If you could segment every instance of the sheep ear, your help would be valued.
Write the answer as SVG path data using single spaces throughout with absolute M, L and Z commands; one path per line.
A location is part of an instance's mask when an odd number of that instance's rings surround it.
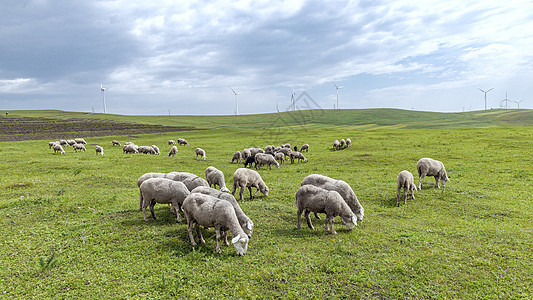
M 240 238 L 240 234 L 238 235 L 232 239 L 232 244 L 234 244 L 238 242 Z
M 356 227 L 357 225 L 357 220 L 356 216 L 352 216 L 352 221 L 355 225 Z

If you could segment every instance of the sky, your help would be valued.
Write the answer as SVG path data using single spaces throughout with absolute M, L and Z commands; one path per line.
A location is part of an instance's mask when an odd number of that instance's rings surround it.
M 224 115 L 263 113 L 291 110 L 291 94 L 296 100 L 296 109 L 314 108 L 333 109 L 338 101 L 340 109 L 387 108 L 447 112 L 483 110 L 485 106 L 483 90 L 493 89 L 487 94 L 487 108 L 500 108 L 508 98 L 507 107 L 520 108 L 533 108 L 533 3 L 529 0 L 466 1 L 462 0 L 320 1 L 291 0 L 287 1 L 146 1 L 2 0 L 0 4 L 0 110 L 47 109 L 102 113 L 104 106 L 101 84 L 105 87 L 106 113 L 134 115 Z

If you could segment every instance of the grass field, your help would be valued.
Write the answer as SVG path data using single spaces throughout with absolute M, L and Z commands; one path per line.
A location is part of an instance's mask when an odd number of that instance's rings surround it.
M 74 116 L 163 125 L 187 126 L 209 130 L 87 138 L 87 153 L 75 153 L 68 147 L 66 155 L 55 155 L 44 140 L 0 143 L 1 178 L 0 185 L 0 242 L 0 293 L 7 298 L 89 298 L 270 299 L 370 298 L 501 299 L 532 299 L 533 241 L 533 170 L 532 166 L 533 132 L 531 110 L 502 110 L 456 114 L 419 113 L 404 111 L 395 119 L 392 110 L 362 111 L 309 112 L 280 120 L 278 116 L 191 117 L 89 115 L 56 111 L 10 112 L 10 115 L 67 119 Z M 230 163 L 232 153 L 248 146 L 310 143 L 307 163 L 281 165 L 280 169 L 258 171 L 270 189 L 269 197 L 260 196 L 252 201 L 247 197 L 239 204 L 256 225 L 245 257 L 236 256 L 234 247 L 222 247 L 222 254 L 215 254 L 215 230 L 203 230 L 206 244 L 195 247 L 190 245 L 185 224 L 178 224 L 166 205 L 156 205 L 157 220 L 144 221 L 139 210 L 137 178 L 147 172 L 188 171 L 204 177 L 204 169 L 211 165 L 225 172 L 227 186 L 232 185 L 232 174 L 239 166 Z M 365 220 L 350 232 L 336 219 L 337 235 L 326 234 L 323 220 L 313 219 L 315 230 L 296 228 L 296 208 L 294 195 L 302 179 L 313 172 L 349 182 L 365 209 Z M 432 187 L 433 178 L 426 178 L 424 189 L 415 194 L 416 198 L 396 208 L 396 175 L 406 168 L 416 176 L 416 161 L 422 157 L 430 157 L 443 161 L 451 179 L 442 190 Z M 164 155 L 169 149 L 166 140 L 185 137 L 191 145 L 179 147 L 178 157 L 122 154 L 122 148 L 111 146 L 111 140 L 132 141 L 139 145 L 158 145 Z M 340 151 L 331 151 L 332 140 L 350 137 L 353 147 Z M 198 145 L 207 151 L 207 161 L 197 161 L 193 152 Z M 95 156 L 94 143 L 104 146 L 106 156 Z

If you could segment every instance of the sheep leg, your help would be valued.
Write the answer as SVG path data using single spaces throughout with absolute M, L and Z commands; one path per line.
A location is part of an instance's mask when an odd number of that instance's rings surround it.
M 155 215 L 154 207 L 156 202 L 155 201 L 151 201 L 150 205 L 150 209 L 152 216 L 154 220 L 157 219 Z
M 256 188 L 256 192 L 253 196 L 254 199 L 260 190 L 259 187 L 259 186 L 253 186 Z M 249 187 L 250 191 L 251 194 L 251 187 Z
M 254 194 L 252 197 L 252 187 L 250 186 L 248 187 L 250 194 L 250 198 L 252 201 L 255 196 Z
M 304 216 L 306 220 L 307 224 L 310 229 L 314 230 L 314 227 L 313 227 L 309 214 L 310 216 L 310 211 L 306 209 L 304 213 Z
M 423 186 L 422 182 L 423 178 L 427 175 L 423 173 L 421 174 L 420 174 L 419 178 L 418 189 L 422 189 L 422 184 Z
M 298 208 L 297 213 L 297 228 L 300 229 L 301 229 L 300 221 L 301 217 L 301 213 L 304 211 L 300 208 Z
M 335 232 L 333 221 L 334 221 L 332 216 L 328 215 L 326 217 L 326 231 L 330 232 L 332 234 L 336 234 L 336 230 Z
M 321 219 L 321 218 L 316 211 L 315 213 L 314 211 L 314 215 L 317 219 Z
M 414 201 L 415 198 L 414 193 L 415 187 L 413 184 L 410 189 L 412 198 Z
M 408 188 L 404 187 L 403 190 L 403 196 L 404 204 L 408 203 L 407 202 Z
M 224 238 L 224 242 L 226 246 L 230 246 L 230 245 L 227 239 L 227 232 L 226 230 L 222 230 L 222 234 Z
M 220 230 L 217 226 L 216 231 L 216 251 L 219 255 L 221 252 L 220 247 L 220 243 L 221 235 Z
M 143 206 L 143 200 L 142 191 L 140 194 L 140 209 L 142 212 Z
M 435 176 L 435 187 L 440 188 L 439 181 L 439 180 L 438 176 Z
M 177 221 L 180 223 L 183 221 L 181 220 L 179 210 L 180 210 L 178 205 L 178 207 L 175 207 L 175 206 L 171 204 L 171 211 L 174 210 L 177 216 Z
M 397 205 L 399 208 L 400 204 L 400 199 L 401 187 L 400 184 L 397 188 Z
M 190 217 L 186 215 L 186 216 L 188 223 L 188 229 L 187 227 L 189 237 L 191 242 L 192 246 L 197 246 L 197 244 L 194 239 L 193 233 L 193 229 L 192 229 L 194 221 Z
M 199 243 L 203 244 L 204 242 L 205 244 L 205 241 L 203 237 L 201 232 L 200 225 L 199 223 L 196 223 L 195 229 L 196 229 L 199 240 Z

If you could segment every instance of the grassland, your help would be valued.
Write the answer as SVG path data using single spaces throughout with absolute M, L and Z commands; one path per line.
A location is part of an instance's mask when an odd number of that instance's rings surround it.
M 163 117 L 95 115 L 52 111 L 13 112 L 9 115 L 67 119 L 81 116 L 125 122 L 135 120 L 147 124 L 190 126 L 209 130 L 86 138 L 88 143 L 104 145 L 106 155 L 98 158 L 89 144 L 87 153 L 74 153 L 70 147 L 65 156 L 55 155 L 43 140 L 0 143 L 1 178 L 0 185 L 0 242 L 0 293 L 9 298 L 90 298 L 271 299 L 337 298 L 532 299 L 533 242 L 532 169 L 533 130 L 530 111 L 497 111 L 436 115 L 403 111 L 401 119 L 396 119 L 385 111 L 370 112 L 365 121 L 363 111 L 339 112 L 344 117 L 308 112 L 303 117 L 255 116 L 219 117 Z M 241 207 L 256 224 L 246 257 L 237 257 L 232 247 L 223 247 L 221 255 L 215 254 L 214 230 L 203 230 L 207 243 L 194 248 L 188 242 L 186 225 L 177 223 L 166 206 L 156 205 L 157 220 L 144 221 L 138 207 L 137 178 L 145 172 L 187 171 L 202 175 L 208 165 L 216 166 L 226 174 L 226 184 L 232 185 L 231 175 L 238 166 L 229 162 L 232 152 L 248 147 L 283 143 L 310 144 L 309 163 L 284 165 L 279 169 L 259 171 L 270 189 L 269 196 L 241 202 Z M 337 219 L 337 235 L 325 234 L 324 220 L 313 220 L 316 230 L 296 229 L 296 211 L 294 195 L 302 179 L 313 172 L 344 180 L 351 185 L 365 209 L 365 221 L 348 233 Z M 428 177 L 424 189 L 405 205 L 396 208 L 396 175 L 405 168 L 416 175 L 416 161 L 422 157 L 433 157 L 445 163 L 451 179 L 443 189 L 433 188 Z M 177 157 L 123 154 L 121 149 L 111 146 L 111 140 L 132 141 L 139 145 L 158 145 L 163 152 L 168 150 L 167 139 L 186 138 L 192 146 L 180 147 Z M 353 146 L 341 151 L 330 151 L 331 140 L 348 137 L 352 138 Z M 194 150 L 199 145 L 207 151 L 207 161 L 195 161 Z

